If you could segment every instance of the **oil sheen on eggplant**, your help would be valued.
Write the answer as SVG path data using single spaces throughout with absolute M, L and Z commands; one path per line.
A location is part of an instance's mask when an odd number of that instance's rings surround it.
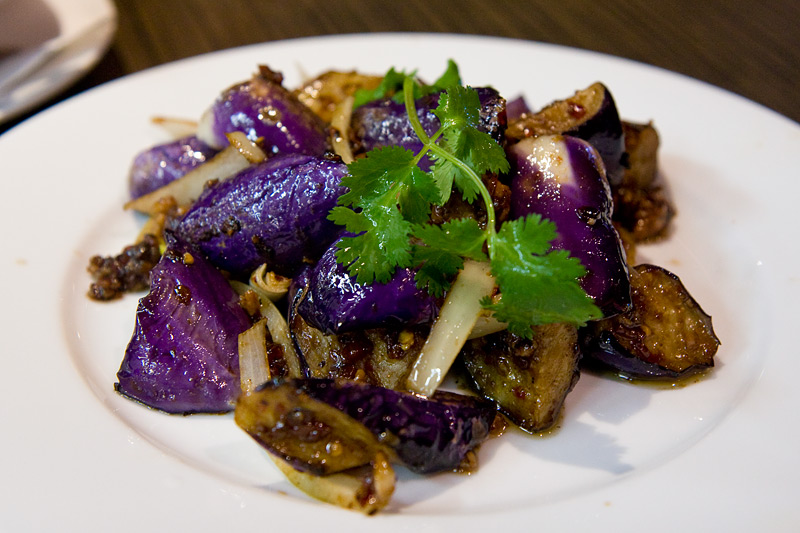
M 632 378 L 641 379 L 677 379 L 713 366 L 715 355 L 720 343 L 713 329 L 711 317 L 705 313 L 686 289 L 678 277 L 663 268 L 643 263 L 631 270 L 633 308 L 628 312 L 590 324 L 581 330 L 581 345 L 588 364 Z
M 289 311 L 288 323 L 293 344 L 304 366 L 306 376 L 314 378 L 343 378 L 364 380 L 372 384 L 394 389 L 404 389 L 407 377 L 422 348 L 429 329 L 429 325 L 395 327 L 378 327 L 334 334 L 327 334 L 306 322 L 296 309 L 305 297 L 301 289 L 296 295 Z
M 676 210 L 669 197 L 663 178 L 658 171 L 657 155 L 660 142 L 658 133 L 652 124 L 638 124 L 623 121 L 627 162 L 621 183 L 612 189 L 614 204 L 613 221 L 626 232 L 627 236 L 635 243 L 643 243 L 657 241 L 667 236 Z
M 225 412 L 231 410 L 239 393 L 238 335 L 250 327 L 250 318 L 239 305 L 238 297 L 221 273 L 196 253 L 175 243 L 152 270 L 150 292 L 138 302 L 135 330 L 127 348 L 117 376 L 116 391 L 151 407 L 171 413 Z
M 356 71 L 340 72 L 331 70 L 325 72 L 314 78 L 304 82 L 301 86 L 291 92 L 327 123 L 331 123 L 340 104 L 348 98 L 353 96 L 358 90 L 373 90 L 381 84 L 383 77 L 363 74 Z
M 253 393 L 241 396 L 237 402 L 235 413 L 235 422 L 263 447 L 298 470 L 318 475 L 329 475 L 368 464 L 380 453 L 386 451 L 375 435 L 362 424 L 335 407 L 314 398 L 293 381 L 275 381 L 266 383 Z
M 295 154 L 275 156 L 248 168 L 228 180 L 207 187 L 178 224 L 176 234 L 179 239 L 196 247 L 217 267 L 237 275 L 245 276 L 264 263 L 269 270 L 291 278 L 309 260 L 316 260 L 339 235 L 341 228 L 326 218 L 345 189 L 339 185 L 348 168 L 340 161 Z
M 213 148 L 195 136 L 188 136 L 177 140 L 155 146 L 140 153 L 134 159 L 129 174 L 129 192 L 131 200 L 153 191 L 181 177 L 191 170 L 211 159 L 219 150 Z
M 269 154 L 291 154 L 296 153 L 320 156 L 328 149 L 328 136 L 324 122 L 294 95 L 282 86 L 282 75 L 263 65 L 250 80 L 232 86 L 220 95 L 201 118 L 197 135 L 211 146 L 221 149 L 228 145 L 226 133 L 237 131 L 244 132 L 250 141 L 260 143 Z
M 347 272 L 347 268 L 338 262 L 335 255 L 338 248 L 335 242 L 323 255 L 308 275 L 304 298 L 298 302 L 297 312 L 312 326 L 327 334 L 381 327 L 403 327 L 432 322 L 438 312 L 437 301 L 424 290 L 416 288 L 415 271 L 409 268 L 398 268 L 387 283 L 360 284 Z
M 569 250 L 571 254 L 579 259 L 588 272 L 579 280 L 582 287 L 607 317 L 631 308 L 630 291 L 625 255 L 619 235 L 611 222 L 613 204 L 602 161 L 592 145 L 578 138 L 559 135 L 543 135 L 524 139 L 508 149 L 511 166 L 510 176 L 512 196 L 511 217 L 518 218 L 537 213 L 555 223 L 559 236 L 553 243 L 553 248 Z

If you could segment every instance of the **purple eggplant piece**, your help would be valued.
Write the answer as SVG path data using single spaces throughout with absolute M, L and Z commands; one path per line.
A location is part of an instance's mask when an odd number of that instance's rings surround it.
M 167 251 L 151 272 L 151 286 L 149 294 L 140 300 L 136 316 L 136 326 L 117 375 L 116 391 L 149 406 L 170 413 L 226 412 L 232 410 L 240 390 L 238 363 L 238 335 L 251 326 L 250 318 L 239 305 L 238 297 L 221 273 L 203 259 L 202 255 L 176 245 Z
M 198 166 L 204 163 L 218 153 L 217 149 L 213 148 L 195 136 L 188 136 L 175 141 L 155 146 L 138 154 L 133 161 L 129 176 L 129 191 L 131 200 L 137 198 L 155 190 L 181 177 Z
M 396 102 L 390 99 L 371 102 L 359 107 L 353 111 L 352 128 L 358 152 L 367 152 L 376 148 L 397 145 L 416 152 L 422 149 L 423 145 L 415 133 L 408 119 L 404 102 Z M 506 125 L 505 100 L 492 88 L 476 88 L 481 105 L 479 130 L 489 134 L 498 142 L 502 142 Z M 431 94 L 416 100 L 417 115 L 423 128 L 428 135 L 432 135 L 439 128 L 440 123 L 434 112 L 439 102 L 439 94 Z M 431 164 L 430 159 L 426 158 L 419 165 L 427 171 Z
M 642 124 L 623 122 L 627 160 L 627 164 L 621 184 L 613 189 L 614 207 L 613 219 L 618 228 L 625 230 L 634 243 L 642 243 L 660 241 L 669 234 L 676 211 L 667 189 L 664 178 L 658 171 L 658 153 L 660 142 L 658 132 L 652 123 Z
M 512 140 L 544 134 L 560 134 L 574 136 L 587 141 L 595 147 L 601 156 L 606 168 L 607 178 L 612 189 L 617 187 L 623 180 L 625 151 L 624 132 L 618 111 L 611 92 L 601 83 L 597 82 L 565 99 L 554 102 L 536 113 L 524 112 L 513 119 L 509 118 L 508 137 Z
M 198 248 L 216 267 L 240 276 L 246 275 L 263 263 L 278 274 L 291 277 L 299 271 L 306 260 L 316 260 L 339 235 L 341 227 L 328 220 L 328 212 L 336 205 L 338 198 L 346 189 L 339 184 L 347 171 L 346 165 L 338 161 L 316 158 L 311 156 L 294 154 L 275 156 L 205 190 L 177 226 L 176 234 L 179 239 Z
M 508 122 L 510 123 L 522 118 L 523 116 L 532 112 L 527 102 L 523 96 L 519 96 L 508 101 L 506 107 L 506 113 Z
M 587 142 L 573 137 L 557 135 L 544 135 L 523 140 L 509 148 L 509 159 L 511 164 L 512 218 L 519 218 L 535 213 L 555 223 L 559 236 L 553 243 L 553 248 L 569 250 L 571 255 L 579 259 L 588 272 L 580 281 L 582 287 L 607 317 L 628 310 L 631 305 L 630 286 L 625 255 L 619 235 L 611 222 L 612 203 L 610 190 L 598 152 Z
M 294 95 L 282 86 L 282 76 L 262 65 L 259 72 L 247 81 L 236 85 L 223 92 L 212 105 L 201 120 L 200 135 L 208 144 L 221 149 L 228 145 L 226 133 L 243 131 L 252 142 L 259 141 L 268 153 L 276 154 L 297 153 L 321 156 L 328 148 L 328 135 L 324 122 Z
M 349 380 L 319 379 L 298 379 L 288 383 L 316 399 L 341 410 L 368 428 L 385 444 L 393 448 L 399 458 L 410 470 L 420 473 L 430 473 L 457 470 L 468 454 L 489 437 L 492 424 L 497 413 L 496 404 L 490 400 L 448 392 L 438 392 L 430 398 Z M 265 387 L 281 386 L 273 382 L 268 382 Z
M 380 327 L 407 326 L 431 322 L 438 314 L 437 300 L 422 289 L 416 288 L 415 271 L 409 268 L 398 269 L 387 283 L 359 284 L 347 271 L 346 267 L 337 262 L 335 254 L 338 249 L 335 242 L 322 256 L 309 275 L 304 297 L 297 306 L 297 312 L 312 326 L 327 334 Z

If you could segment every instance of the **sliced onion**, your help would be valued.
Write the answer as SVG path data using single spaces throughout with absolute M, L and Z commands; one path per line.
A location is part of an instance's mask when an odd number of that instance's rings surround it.
M 353 97 L 349 96 L 339 103 L 334 111 L 331 120 L 332 137 L 331 140 L 332 147 L 335 153 L 340 156 L 345 164 L 351 163 L 354 159 L 349 141 L 349 132 L 352 115 Z
M 288 371 L 288 377 L 295 378 L 305 377 L 302 364 L 291 339 L 287 322 L 281 313 L 270 299 L 268 294 L 257 286 L 250 285 L 235 281 L 231 281 L 230 284 L 239 295 L 243 294 L 249 290 L 253 291 L 259 296 L 261 316 L 266 320 L 266 326 L 269 331 L 273 341 L 281 346 Z
M 274 455 L 268 454 L 279 469 L 293 485 L 313 498 L 347 509 L 359 511 L 369 515 L 376 513 L 387 505 L 394 491 L 396 478 L 394 471 L 389 461 L 382 453 L 378 453 L 370 465 L 349 471 L 323 476 L 318 476 L 296 470 L 284 460 Z
M 502 322 L 498 321 L 490 311 L 483 310 L 472 329 L 468 338 L 473 339 L 481 337 L 507 329 L 507 324 Z
M 224 181 L 251 165 L 250 161 L 235 147 L 229 146 L 205 163 L 198 166 L 180 178 L 158 189 L 126 203 L 124 209 L 131 209 L 151 215 L 155 214 L 159 211 L 157 207 L 160 200 L 169 197 L 173 198 L 178 206 L 188 206 L 198 198 L 209 181 Z
M 250 275 L 250 285 L 258 288 L 262 290 L 270 300 L 274 302 L 280 299 L 286 295 L 292 282 L 291 278 L 284 277 L 267 270 L 266 264 L 262 264 Z
M 467 261 L 454 282 L 418 358 L 413 367 L 407 382 L 409 390 L 428 396 L 434 393 L 443 380 L 454 360 L 466 342 L 472 330 L 483 311 L 480 302 L 484 297 L 490 296 L 494 288 L 494 280 L 490 273 L 489 264 L 484 262 Z
M 252 164 L 259 163 L 267 159 L 267 154 L 255 143 L 250 140 L 244 132 L 236 131 L 235 132 L 225 133 L 230 145 L 234 147 Z
M 173 137 L 177 139 L 193 135 L 196 133 L 198 126 L 198 122 L 193 120 L 171 117 L 156 116 L 151 119 L 153 123 L 163 128 Z
M 145 235 L 149 234 L 155 236 L 158 240 L 163 254 L 166 247 L 163 236 L 164 227 L 166 220 L 166 215 L 162 213 L 159 213 L 148 218 L 141 227 L 138 236 L 134 242 L 141 242 L 144 238 Z
M 266 348 L 266 320 L 262 319 L 238 336 L 239 363 L 242 394 L 250 394 L 260 385 L 271 378 Z

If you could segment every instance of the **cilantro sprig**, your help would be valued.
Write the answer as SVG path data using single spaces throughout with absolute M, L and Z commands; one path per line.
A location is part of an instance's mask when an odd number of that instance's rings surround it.
M 341 183 L 348 188 L 328 217 L 355 236 L 342 238 L 336 258 L 362 284 L 388 281 L 397 268 L 415 267 L 417 284 L 435 295 L 444 293 L 466 259 L 488 261 L 499 289 L 499 296 L 480 302 L 516 334 L 530 339 L 533 325 L 555 322 L 567 322 L 579 325 L 603 315 L 577 283 L 586 269 L 565 251 L 551 249 L 551 241 L 557 237 L 555 224 L 536 215 L 504 222 L 498 230 L 491 196 L 480 176 L 486 173 L 502 173 L 508 171 L 509 164 L 502 147 L 487 134 L 479 130 L 480 104 L 476 90 L 452 82 L 441 95 L 435 112 L 441 127 L 430 137 L 423 129 L 415 109 L 415 100 L 420 92 L 412 76 L 402 74 L 402 93 L 409 119 L 424 147 L 417 153 L 397 146 L 374 149 L 348 166 L 349 173 Z M 436 225 L 430 223 L 431 205 L 443 205 L 455 189 L 469 202 L 480 198 L 488 215 L 484 228 L 475 219 L 459 219 Z M 430 172 L 421 171 L 417 163 L 428 154 L 435 162 Z

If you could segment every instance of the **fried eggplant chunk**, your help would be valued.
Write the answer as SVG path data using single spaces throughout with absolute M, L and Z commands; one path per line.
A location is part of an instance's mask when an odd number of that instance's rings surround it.
M 633 309 L 617 316 L 592 323 L 581 330 L 581 346 L 587 362 L 615 372 L 627 377 L 641 379 L 673 379 L 682 377 L 713 366 L 715 353 L 721 343 L 714 332 L 711 318 L 697 303 L 677 276 L 660 267 L 648 264 L 643 264 L 631 269 L 631 282 Z
M 576 327 L 566 324 L 550 324 L 534 327 L 533 340 L 527 340 L 504 331 L 470 341 L 461 352 L 461 356 L 478 392 L 498 403 L 500 411 L 523 429 L 530 432 L 540 432 L 552 427 L 557 420 L 567 395 L 578 381 L 580 354 Z

